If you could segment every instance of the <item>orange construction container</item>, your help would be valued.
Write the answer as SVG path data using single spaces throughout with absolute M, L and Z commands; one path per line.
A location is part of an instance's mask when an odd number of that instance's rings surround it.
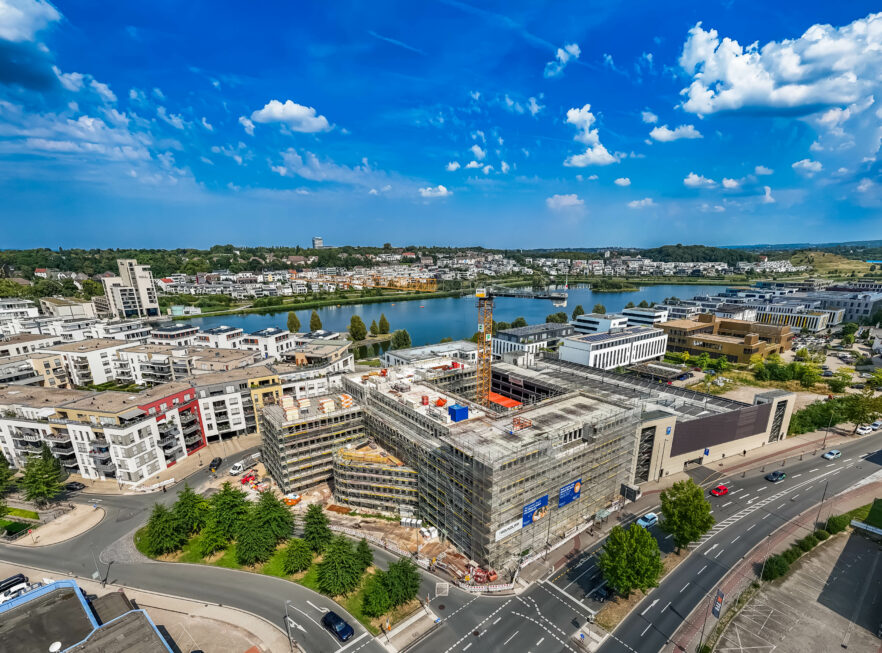
M 438 398 L 435 403 L 436 407 L 440 407 L 444 406 L 447 402 L 447 400 L 443 398 Z

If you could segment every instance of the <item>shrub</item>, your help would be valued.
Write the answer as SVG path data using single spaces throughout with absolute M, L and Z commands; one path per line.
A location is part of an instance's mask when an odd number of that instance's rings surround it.
M 773 555 L 767 559 L 762 574 L 763 580 L 770 581 L 780 577 L 787 573 L 790 562 L 786 559 L 784 555 Z
M 830 537 L 830 533 L 823 529 L 819 529 L 814 532 L 814 536 L 816 537 L 818 541 L 824 541 Z
M 804 552 L 810 551 L 818 542 L 817 538 L 813 537 L 815 536 L 811 534 L 797 541 L 797 546 Z
M 831 534 L 835 534 L 843 531 L 850 525 L 850 520 L 848 515 L 838 515 L 830 518 L 827 523 L 825 531 L 826 530 Z
M 788 564 L 792 564 L 794 562 L 801 556 L 802 552 L 798 547 L 794 546 L 784 551 L 781 556 Z

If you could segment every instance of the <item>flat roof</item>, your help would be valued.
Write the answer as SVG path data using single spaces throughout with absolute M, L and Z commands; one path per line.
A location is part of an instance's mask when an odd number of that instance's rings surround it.
M 7 338 L 0 340 L 0 345 L 9 344 L 16 344 L 47 340 L 55 339 L 59 338 L 56 336 L 40 334 L 23 333 L 7 337 Z
M 69 353 L 88 353 L 105 349 L 124 347 L 129 344 L 122 340 L 103 338 L 95 338 L 82 341 L 77 341 L 53 345 L 46 348 L 51 351 L 57 351 Z
M 90 301 L 71 298 L 59 297 L 44 297 L 40 300 L 47 303 L 62 306 L 68 306 L 86 304 L 92 303 Z
M 287 330 L 276 327 L 269 327 L 249 333 L 249 335 L 260 337 L 267 337 L 281 334 L 287 332 Z
M 204 329 L 203 333 L 215 335 L 221 335 L 237 331 L 244 332 L 243 328 L 224 325 L 220 325 L 209 329 Z
M 185 323 L 167 323 L 154 327 L 151 331 L 155 333 L 179 333 L 196 329 L 197 331 L 200 327 Z
M 7 650 L 14 650 L 18 653 L 47 653 L 54 642 L 61 642 L 63 651 L 75 645 L 92 633 L 97 624 L 91 616 L 84 599 L 73 581 L 58 581 L 52 585 L 35 590 L 13 601 L 11 607 L 1 606 L 0 617 L 0 634 L 3 642 L 12 646 Z
M 594 313 L 586 313 L 580 315 L 576 317 L 576 321 L 588 319 L 602 320 L 627 319 L 627 316 L 621 313 L 608 313 L 604 314 Z
M 548 331 L 554 331 L 567 328 L 567 327 L 572 328 L 571 324 L 567 322 L 565 323 L 544 323 L 506 329 L 498 332 L 511 335 L 520 336 L 531 335 L 541 333 Z
M 630 337 L 638 335 L 650 333 L 656 335 L 665 335 L 662 331 L 656 328 L 647 326 L 632 326 L 600 333 L 580 334 L 569 336 L 565 340 L 573 340 L 588 343 L 598 343 L 610 340 L 616 340 L 625 337 Z
M 68 650 L 66 653 L 155 653 L 159 651 L 172 651 L 144 610 L 133 610 L 106 623 L 91 633 L 87 638 Z
M 192 382 L 195 387 L 205 387 L 205 386 L 236 382 L 253 378 L 272 376 L 277 375 L 274 371 L 265 365 L 254 365 L 256 366 L 239 367 L 234 369 L 195 376 L 192 378 Z
M 53 408 L 59 405 L 94 395 L 94 392 L 71 389 L 43 387 L 38 386 L 0 385 L 0 405 L 16 405 L 34 408 Z

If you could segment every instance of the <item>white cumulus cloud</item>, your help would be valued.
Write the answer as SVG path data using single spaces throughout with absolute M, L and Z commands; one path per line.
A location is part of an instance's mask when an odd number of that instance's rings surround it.
M 243 127 L 247 134 L 252 135 L 254 134 L 254 123 L 248 118 L 244 116 L 240 116 L 238 121 Z
M 484 150 L 476 143 L 471 146 L 470 150 L 474 156 L 476 160 L 480 161 L 484 159 L 486 155 L 486 151 Z
M 634 200 L 628 203 L 628 207 L 634 209 L 639 209 L 651 207 L 655 206 L 653 199 L 649 197 L 638 200 Z
M 552 78 L 560 76 L 569 62 L 574 59 L 578 59 L 581 53 L 579 46 L 574 43 L 565 45 L 563 48 L 558 48 L 555 55 L 555 60 L 547 63 L 543 73 L 545 78 Z
M 457 161 L 450 161 L 446 166 L 446 170 L 451 172 L 454 171 L 458 170 L 461 166 L 459 162 Z
M 439 184 L 438 186 L 434 187 L 419 188 L 419 194 L 424 198 L 440 198 L 447 197 L 454 194 L 444 186 Z
M 621 187 L 626 187 L 631 185 L 631 182 L 629 178 L 625 177 L 621 177 L 614 180 L 614 184 Z
M 43 0 L 0 0 L 0 39 L 13 42 L 34 41 L 37 33 L 53 23 L 61 19 L 61 15 L 50 3 Z
M 712 179 L 697 174 L 693 172 L 691 172 L 684 178 L 683 183 L 686 187 L 693 188 L 711 188 L 716 186 L 716 182 Z
M 272 100 L 261 109 L 254 111 L 251 115 L 251 120 L 260 123 L 284 123 L 293 131 L 305 133 L 314 133 L 332 130 L 332 127 L 324 116 L 318 114 L 315 108 L 301 105 L 289 100 L 283 103 L 277 100 Z
M 500 165 L 501 171 L 503 174 L 507 174 L 509 172 L 510 168 L 509 164 L 505 161 L 501 161 Z
M 792 164 L 793 169 L 810 177 L 821 171 L 823 167 L 820 162 L 809 159 L 802 159 Z
M 776 201 L 772 195 L 771 189 L 768 185 L 763 187 L 764 193 L 761 199 L 762 203 L 769 204 L 774 203 Z
M 566 210 L 579 209 L 584 207 L 584 201 L 576 194 L 556 194 L 546 198 L 545 202 L 548 208 L 554 211 L 562 211 Z
M 472 160 L 464 167 L 467 169 L 479 168 L 482 166 L 481 165 L 478 161 Z
M 863 193 L 867 192 L 874 188 L 876 184 L 872 180 L 868 178 L 863 178 L 859 183 L 857 187 L 857 191 Z
M 654 124 L 658 122 L 658 116 L 654 113 L 648 110 L 643 110 L 641 114 L 642 121 L 647 124 Z
M 702 138 L 701 134 L 692 124 L 687 125 L 682 125 L 677 127 L 672 130 L 666 125 L 658 126 L 652 129 L 650 133 L 650 137 L 659 142 L 669 142 L 681 139 L 695 139 Z
M 737 189 L 740 185 L 741 182 L 739 180 L 727 178 L 722 178 L 722 184 L 725 189 Z
M 757 165 L 754 170 L 755 174 L 760 176 L 773 174 L 773 169 L 767 167 L 762 165 Z
M 612 154 L 600 143 L 598 130 L 592 127 L 596 121 L 594 114 L 590 111 L 590 104 L 586 104 L 581 108 L 570 108 L 567 113 L 567 123 L 575 126 L 578 131 L 575 140 L 587 146 L 586 151 L 580 154 L 570 156 L 565 160 L 564 165 L 570 167 L 585 167 L 591 165 L 607 165 L 617 162 L 618 158 Z

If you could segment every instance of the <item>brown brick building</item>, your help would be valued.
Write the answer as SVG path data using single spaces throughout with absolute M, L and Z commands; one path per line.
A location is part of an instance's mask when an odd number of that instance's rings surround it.
M 752 356 L 758 354 L 764 358 L 771 354 L 779 354 L 791 348 L 792 333 L 789 326 L 770 325 L 741 320 L 719 318 L 712 314 L 699 314 L 695 320 L 686 319 L 669 321 L 655 325 L 668 335 L 668 344 L 667 348 L 669 352 L 685 352 L 697 356 L 705 352 L 713 357 L 724 357 L 731 362 L 747 364 Z

